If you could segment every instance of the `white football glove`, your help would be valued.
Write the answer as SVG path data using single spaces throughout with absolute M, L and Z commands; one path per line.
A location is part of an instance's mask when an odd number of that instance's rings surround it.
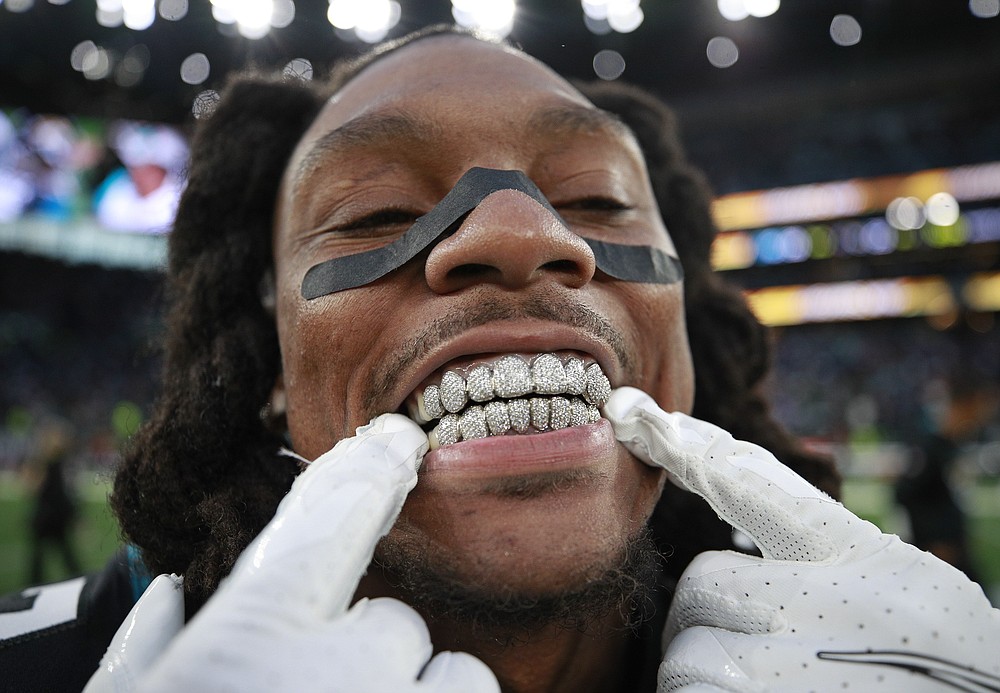
M 957 569 L 862 520 L 805 481 L 757 445 L 737 440 L 717 426 L 677 413 L 665 413 L 650 396 L 631 387 L 615 391 L 604 408 L 618 439 L 643 462 L 666 470 L 675 484 L 704 498 L 721 518 L 753 539 L 764 558 L 729 552 L 704 552 L 695 558 L 680 579 L 664 633 L 665 656 L 659 670 L 659 691 L 711 692 L 812 691 L 1000 691 L 1000 611 L 993 609 L 980 588 Z
M 387 533 L 395 521 L 407 495 L 417 482 L 417 469 L 427 449 L 427 437 L 415 423 L 399 414 L 384 414 L 358 430 L 355 437 L 342 440 L 299 475 L 271 521 L 243 553 L 219 589 L 142 677 L 130 668 L 141 692 L 349 691 L 354 692 L 414 691 L 457 692 L 500 691 L 494 675 L 482 662 L 469 654 L 442 652 L 435 656 L 426 625 L 414 610 L 396 599 L 363 599 L 350 607 L 351 599 L 381 537 Z M 132 690 L 129 686 L 101 690 Z
M 168 645 L 170 641 L 184 625 L 184 605 L 181 579 L 174 575 L 160 575 L 152 581 L 118 629 L 102 659 L 99 667 L 84 689 L 84 693 L 129 693 L 136 690 L 138 678 L 144 674 Z

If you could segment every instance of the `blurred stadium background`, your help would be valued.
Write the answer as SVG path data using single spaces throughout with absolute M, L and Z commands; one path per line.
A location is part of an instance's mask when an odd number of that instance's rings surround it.
M 120 543 L 104 499 L 119 448 L 149 411 L 158 370 L 160 278 L 173 203 L 183 184 L 185 141 L 229 72 L 250 64 L 282 70 L 292 79 L 321 78 L 332 60 L 430 23 L 458 21 L 506 36 L 564 73 L 583 79 L 623 79 L 646 86 L 675 107 L 690 157 L 705 170 L 717 195 L 715 213 L 722 231 L 714 249 L 715 266 L 743 287 L 761 320 L 774 326 L 775 371 L 767 383 L 778 415 L 795 433 L 835 455 L 847 479 L 844 499 L 856 512 L 909 539 L 915 524 L 896 500 L 899 481 L 937 464 L 932 491 L 950 490 L 967 520 L 971 570 L 997 602 L 1000 597 L 1000 324 L 1000 0 L 846 0 L 807 2 L 765 0 L 169 0 L 0 0 L 0 593 L 29 583 L 34 489 L 39 486 L 47 426 L 57 421 L 68 434 L 67 477 L 80 511 L 71 530 L 83 570 L 99 567 Z M 958 421 L 966 422 L 944 463 L 927 453 L 927 439 Z M 46 580 L 68 574 L 54 555 L 45 558 Z

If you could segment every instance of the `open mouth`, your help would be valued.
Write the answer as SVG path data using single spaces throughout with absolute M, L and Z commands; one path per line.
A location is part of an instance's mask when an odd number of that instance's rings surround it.
M 601 418 L 598 408 L 606 402 L 611 392 L 610 382 L 597 362 L 588 362 L 575 355 L 562 356 L 552 352 L 533 355 L 508 354 L 491 361 L 479 361 L 464 367 L 446 369 L 439 379 L 411 395 L 407 404 L 410 417 L 428 430 L 431 449 L 464 441 L 504 435 L 525 435 L 593 423 Z

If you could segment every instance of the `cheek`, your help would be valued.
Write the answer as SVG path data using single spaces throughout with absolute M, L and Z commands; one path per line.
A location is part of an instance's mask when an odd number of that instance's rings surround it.
M 352 291 L 308 301 L 296 296 L 278 306 L 278 318 L 289 432 L 298 452 L 313 457 L 327 450 L 350 430 L 349 416 L 352 385 L 371 346 L 373 334 L 379 331 L 366 316 L 371 304 L 362 291 Z
M 667 410 L 689 413 L 693 405 L 694 393 L 694 374 L 684 314 L 683 285 L 636 285 L 627 287 L 626 299 L 631 308 L 630 313 L 635 320 L 636 382 Z

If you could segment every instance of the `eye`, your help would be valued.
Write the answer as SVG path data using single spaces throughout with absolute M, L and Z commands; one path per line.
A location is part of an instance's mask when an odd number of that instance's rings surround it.
M 333 230 L 340 232 L 374 232 L 382 230 L 396 230 L 401 226 L 410 226 L 421 214 L 408 209 L 393 209 L 381 209 L 358 217 L 342 224 L 338 224 Z
M 411 224 L 421 215 L 411 210 L 391 208 L 387 209 L 381 209 L 357 218 L 337 227 L 337 231 L 347 231 L 370 230 Z
M 598 196 L 591 196 L 562 203 L 556 206 L 559 210 L 564 210 L 588 212 L 622 212 L 631 210 L 633 207 L 619 200 L 610 197 Z

